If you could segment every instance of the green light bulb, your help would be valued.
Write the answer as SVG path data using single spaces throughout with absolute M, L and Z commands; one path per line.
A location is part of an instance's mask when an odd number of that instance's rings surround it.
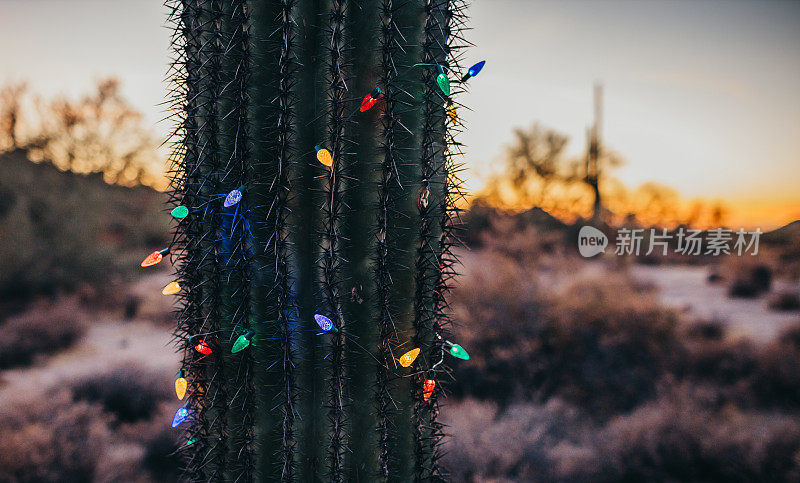
M 233 353 L 237 353 L 243 350 L 248 347 L 251 343 L 251 338 L 254 334 L 254 331 L 251 329 L 246 332 L 246 333 L 239 336 L 233 345 L 231 352 Z
M 186 446 L 190 446 L 197 442 L 197 438 L 191 438 L 193 439 L 189 439 L 186 443 Z
M 437 84 L 445 95 L 448 96 L 450 95 L 450 82 L 448 77 L 443 73 L 439 73 L 436 79 Z
M 469 360 L 469 355 L 463 348 L 463 347 L 458 344 L 453 344 L 449 351 L 451 355 L 457 358 L 465 360 Z
M 171 211 L 171 215 L 176 218 L 181 219 L 185 218 L 189 213 L 189 209 L 186 207 L 181 205 L 176 207 Z

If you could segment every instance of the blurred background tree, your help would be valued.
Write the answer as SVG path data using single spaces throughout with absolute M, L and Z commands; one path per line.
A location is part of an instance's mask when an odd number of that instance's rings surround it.
M 142 113 L 138 111 L 123 97 L 119 80 L 112 77 L 97 81 L 94 91 L 76 99 L 60 96 L 50 99 L 30 95 L 26 83 L 12 83 L 0 90 L 0 150 L 23 149 L 34 162 L 47 161 L 62 170 L 78 173 L 102 173 L 106 182 L 130 186 L 141 184 L 161 188 L 166 187 L 164 158 L 158 151 L 159 143 L 151 129 L 145 126 Z
M 168 241 L 168 222 L 160 214 L 164 195 L 146 186 L 159 187 L 164 184 L 163 161 L 158 152 L 158 143 L 138 112 L 122 97 L 119 80 L 110 78 L 98 81 L 94 91 L 75 100 L 62 96 L 47 100 L 31 94 L 24 83 L 9 84 L 0 90 L 0 241 L 0 303 L 22 304 L 39 294 L 51 294 L 76 288 L 86 283 L 105 282 L 100 286 L 109 287 L 114 280 L 131 273 L 139 252 Z

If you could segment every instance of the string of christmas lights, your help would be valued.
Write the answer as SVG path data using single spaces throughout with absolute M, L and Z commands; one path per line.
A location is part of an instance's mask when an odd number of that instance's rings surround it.
M 435 369 L 443 360 L 444 348 L 453 357 L 464 360 L 469 360 L 469 353 L 460 345 L 447 340 L 442 340 L 442 359 L 432 366 L 422 385 L 422 396 L 424 401 L 428 401 L 436 390 Z M 446 112 L 451 123 L 455 125 L 458 121 L 457 109 L 454 102 L 450 99 L 451 89 L 450 80 L 440 64 L 416 64 L 406 69 L 426 65 L 435 65 L 438 73 L 435 79 L 436 84 L 446 98 Z M 237 221 L 238 205 L 242 199 L 246 187 L 242 185 L 224 195 L 223 207 L 228 208 L 236 206 L 237 210 L 234 215 L 233 230 Z M 255 330 L 249 329 L 237 337 L 231 348 L 231 354 L 239 353 L 254 344 Z M 214 353 L 210 338 L 196 335 L 190 339 L 190 343 L 196 351 L 204 356 L 209 356 Z M 360 104 L 359 112 L 365 112 L 374 107 L 382 96 L 381 87 L 375 87 L 370 93 L 366 94 Z M 190 401 L 177 409 L 172 421 L 172 427 L 175 428 L 191 418 L 194 412 Z M 183 400 L 190 384 L 181 368 L 174 383 L 175 393 L 179 400 Z M 314 314 L 315 321 L 323 333 L 334 333 L 340 331 L 330 318 L 321 314 Z M 417 347 L 402 354 L 396 361 L 402 368 L 408 368 L 418 359 L 421 349 Z M 169 247 L 149 254 L 141 263 L 141 267 L 151 267 L 161 262 L 170 251 Z M 330 168 L 335 163 L 330 150 L 318 145 L 314 147 L 317 160 L 323 165 Z M 487 61 L 483 60 L 471 66 L 459 81 L 463 84 L 480 73 Z M 178 205 L 169 214 L 177 220 L 181 220 L 193 213 L 189 206 Z M 177 295 L 183 289 L 178 281 L 173 281 L 162 288 L 162 295 Z M 418 197 L 418 204 L 421 210 L 427 208 L 430 190 L 426 184 L 420 190 Z M 190 446 L 198 440 L 195 436 L 187 440 L 186 445 Z M 248 220 L 242 216 L 246 225 Z M 203 210 L 199 206 L 195 210 Z M 437 332 L 437 338 L 442 339 Z

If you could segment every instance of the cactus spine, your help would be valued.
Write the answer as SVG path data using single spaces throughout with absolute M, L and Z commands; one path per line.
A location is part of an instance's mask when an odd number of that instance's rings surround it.
M 436 419 L 446 363 L 443 359 L 443 334 L 448 320 L 446 296 L 455 261 L 452 251 L 458 197 L 456 124 L 448 121 L 445 105 L 461 92 L 460 85 L 447 97 L 436 83 L 437 66 L 457 78 L 464 17 L 462 0 L 308 0 L 169 0 L 175 29 L 172 101 L 176 128 L 173 138 L 171 204 L 187 206 L 191 214 L 177 221 L 171 252 L 181 287 L 176 340 L 183 357 L 181 369 L 189 381 L 185 455 L 187 480 L 198 481 L 425 481 L 443 479 L 438 461 L 442 430 Z M 422 353 L 410 368 L 399 367 L 396 358 L 416 346 Z M 375 108 L 359 113 L 362 98 L 377 87 L 381 89 Z M 330 168 L 316 161 L 315 145 L 330 150 L 333 162 Z M 336 328 L 321 334 L 313 314 L 328 316 Z M 422 397 L 423 380 L 438 381 L 431 398 Z M 228 193 L 240 189 L 242 200 L 222 204 Z M 240 352 L 231 352 L 235 340 L 249 341 Z M 213 350 L 209 355 L 194 349 L 202 341 Z

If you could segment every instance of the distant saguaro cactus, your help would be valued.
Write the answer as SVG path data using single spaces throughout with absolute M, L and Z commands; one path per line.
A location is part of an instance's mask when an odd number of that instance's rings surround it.
M 185 404 L 176 415 L 175 426 L 186 420 L 186 478 L 197 481 L 423 481 L 443 479 L 438 462 L 443 431 L 436 418 L 449 353 L 457 354 L 446 338 L 448 285 L 454 273 L 453 243 L 459 193 L 456 98 L 461 92 L 464 0 L 306 0 L 169 0 L 174 26 L 173 109 L 177 120 L 173 153 L 172 209 L 177 221 L 174 240 L 167 253 L 176 264 L 179 304 L 176 337 L 183 359 L 177 390 Z M 400 357 L 415 348 L 422 349 L 410 365 Z

